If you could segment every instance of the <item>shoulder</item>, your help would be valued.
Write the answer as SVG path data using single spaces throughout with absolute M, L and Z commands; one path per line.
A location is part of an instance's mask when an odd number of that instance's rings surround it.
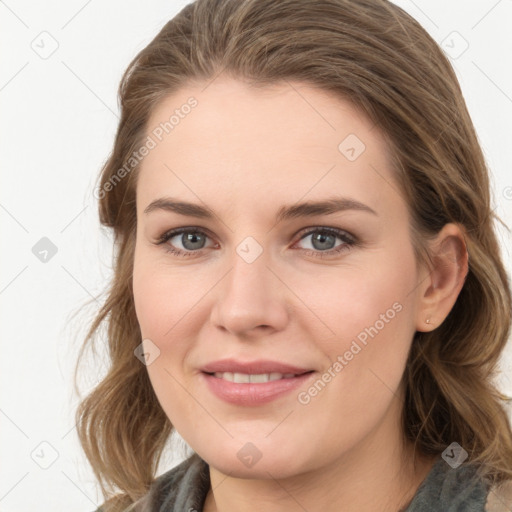
M 508 480 L 498 485 L 494 485 L 490 487 L 485 506 L 485 512 L 509 512 L 512 508 L 512 480 Z
M 123 510 L 123 512 L 157 512 L 186 511 L 190 509 L 201 510 L 210 485 L 208 464 L 196 454 L 193 455 L 155 479 L 146 494 Z M 104 512 L 104 504 L 94 512 Z
M 455 466 L 450 465 L 440 456 L 429 473 L 418 489 L 406 512 L 429 512 L 433 510 L 454 510 L 468 512 L 484 512 L 489 489 L 488 485 L 479 476 L 478 467 L 468 463 Z

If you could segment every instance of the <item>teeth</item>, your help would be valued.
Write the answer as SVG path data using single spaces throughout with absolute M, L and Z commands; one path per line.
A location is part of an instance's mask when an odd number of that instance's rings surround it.
M 215 372 L 215 377 L 232 382 L 237 383 L 262 383 L 281 379 L 286 378 L 291 378 L 295 377 L 295 374 L 290 373 L 286 374 L 283 374 L 275 372 L 264 374 L 249 374 L 226 372 Z
M 233 382 L 238 383 L 249 383 L 250 381 L 250 375 L 238 373 L 233 373 Z

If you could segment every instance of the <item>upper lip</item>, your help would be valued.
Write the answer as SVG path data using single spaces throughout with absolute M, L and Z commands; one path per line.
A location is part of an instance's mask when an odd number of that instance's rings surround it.
M 299 375 L 313 370 L 275 361 L 267 360 L 240 361 L 233 359 L 223 359 L 206 364 L 206 365 L 201 368 L 202 371 L 207 373 L 226 372 L 252 374 L 264 374 L 271 373 L 292 374 Z

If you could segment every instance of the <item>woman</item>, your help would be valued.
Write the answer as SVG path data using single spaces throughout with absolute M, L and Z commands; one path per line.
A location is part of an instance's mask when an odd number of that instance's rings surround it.
M 511 296 L 493 225 L 488 172 L 454 72 L 440 49 L 419 24 L 398 7 L 384 0 L 199 0 L 186 6 L 129 65 L 119 89 L 122 115 L 114 145 L 97 190 L 101 222 L 114 230 L 117 250 L 115 272 L 108 299 L 91 328 L 88 340 L 106 323 L 111 364 L 109 372 L 76 411 L 80 440 L 101 484 L 106 502 L 98 509 L 143 511 L 340 511 L 501 510 L 512 505 L 512 434 L 501 395 L 492 380 L 510 330 Z M 174 428 L 195 453 L 155 480 L 157 463 Z

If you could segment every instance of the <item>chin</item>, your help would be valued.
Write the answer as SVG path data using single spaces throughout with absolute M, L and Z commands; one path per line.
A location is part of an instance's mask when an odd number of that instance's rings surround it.
M 235 478 L 256 479 L 287 478 L 309 470 L 306 460 L 298 459 L 297 455 L 301 450 L 299 446 L 286 450 L 267 442 L 266 446 L 262 446 L 265 442 L 255 443 L 241 443 L 235 439 L 232 443 L 221 445 L 213 452 L 211 446 L 202 449 L 195 450 L 211 467 L 224 474 Z

